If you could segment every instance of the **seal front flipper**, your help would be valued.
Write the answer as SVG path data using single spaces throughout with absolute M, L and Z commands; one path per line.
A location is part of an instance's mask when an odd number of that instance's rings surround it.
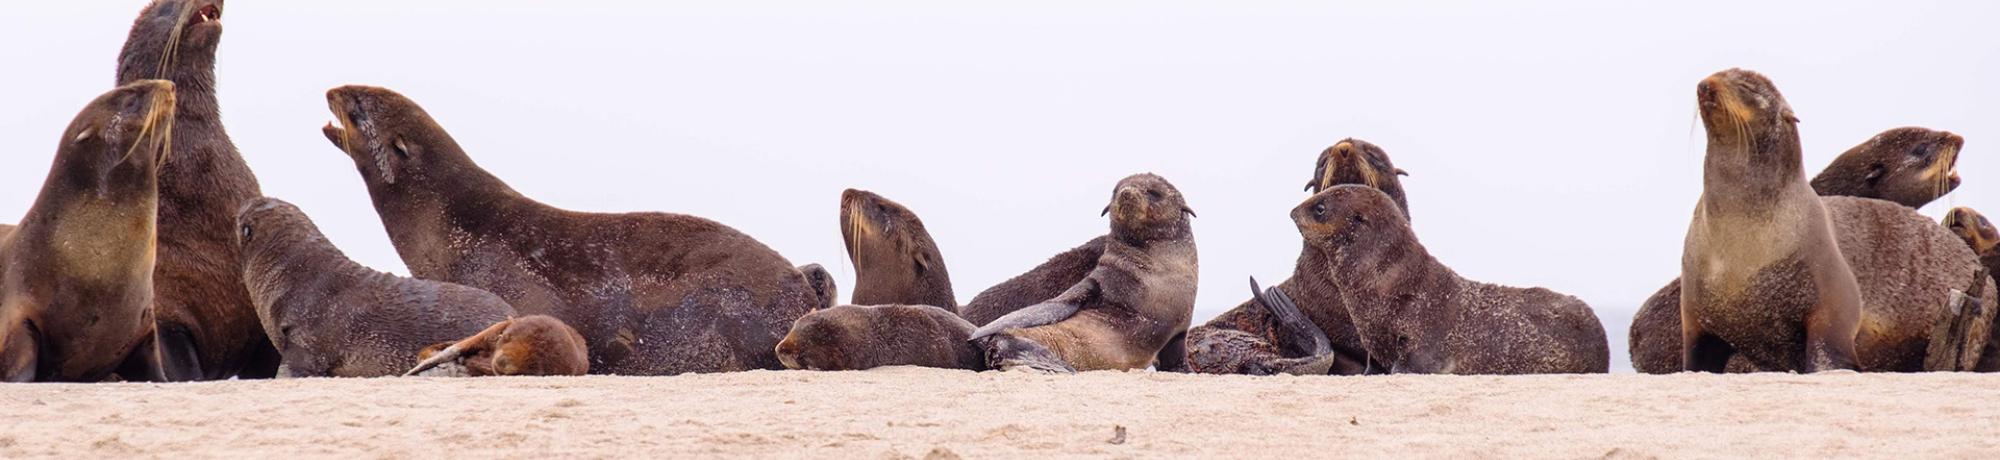
M 1006 330 L 1042 326 L 1057 323 L 1074 315 L 1084 303 L 1098 295 L 1098 284 L 1093 279 L 1086 279 L 1056 298 L 1009 313 L 976 330 L 969 340 L 978 340 Z
M 424 371 L 445 363 L 457 360 L 462 356 L 468 356 L 484 354 L 503 331 L 515 321 L 512 319 L 496 323 L 485 330 L 451 345 L 425 359 L 401 376 L 406 377 L 414 376 Z
M 179 382 L 202 379 L 204 375 L 198 355 L 198 349 L 193 337 L 182 325 L 163 324 L 156 330 L 155 343 L 159 371 L 166 381 Z
M 33 324 L 22 320 L 17 320 L 5 330 L 0 332 L 5 337 L 0 339 L 0 380 L 12 383 L 34 382 L 39 362 L 39 334 Z

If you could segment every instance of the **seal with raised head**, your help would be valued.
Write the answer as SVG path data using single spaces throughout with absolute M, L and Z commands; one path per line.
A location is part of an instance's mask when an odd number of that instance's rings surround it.
M 786 368 L 812 370 L 861 370 L 886 366 L 912 366 L 980 370 L 985 368 L 984 351 L 967 341 L 976 328 L 954 312 L 930 305 L 844 305 L 810 313 L 797 320 L 786 337 L 777 344 L 775 352 Z
M 1951 191 L 1953 187 L 1925 186 L 1936 182 L 1924 176 L 1951 169 L 1956 153 L 1963 140 L 1955 135 L 1921 128 L 1900 128 L 1891 130 L 1849 150 L 1820 173 L 1813 183 L 1815 192 L 1821 196 L 1873 197 L 1898 203 L 1913 209 L 1922 207 Z M 1638 372 L 1659 374 L 1683 371 L 1681 357 L 1680 280 L 1676 278 L 1647 299 L 1636 313 L 1628 333 L 1631 363 Z M 1848 263 L 1856 272 L 1864 293 L 1863 311 L 1869 308 L 1870 283 L 1886 279 L 1867 274 L 1876 267 L 1857 265 L 1852 256 Z M 1841 220 L 1836 216 L 1834 231 L 1844 254 L 1866 244 L 1850 235 L 1842 234 Z M 1740 356 L 1730 359 L 1729 372 L 1750 372 L 1758 369 L 1746 359 Z M 1884 162 L 1898 167 L 1877 167 L 1879 159 L 1900 159 L 1929 161 L 1924 164 Z M 1955 173 L 1940 176 L 1956 178 Z M 1866 178 L 1848 180 L 1838 178 Z
M 559 320 L 545 315 L 532 315 L 501 321 L 472 336 L 459 341 L 435 344 L 425 348 L 417 355 L 421 361 L 402 376 L 429 375 L 426 371 L 451 362 L 460 370 L 459 375 L 472 377 L 512 375 L 535 376 L 586 375 L 590 368 L 585 340 L 575 330 Z
M 1391 373 L 1451 374 L 1605 373 L 1608 369 L 1608 347 L 1603 327 L 1589 306 L 1577 298 L 1542 288 L 1508 287 L 1466 280 L 1428 254 L 1391 197 L 1376 189 L 1358 185 L 1342 185 L 1327 189 L 1297 206 L 1290 214 L 1305 241 L 1320 247 L 1331 260 L 1332 274 L 1371 360 L 1386 365 Z
M 482 168 L 417 104 L 395 92 L 377 87 L 345 86 L 328 91 L 329 107 L 339 122 L 322 128 L 327 138 L 353 159 L 394 246 L 415 277 L 459 283 L 494 292 L 524 314 L 547 314 L 577 329 L 589 344 L 591 373 L 650 375 L 780 368 L 773 350 L 793 321 L 823 302 L 814 288 L 793 264 L 757 240 L 723 224 L 694 216 L 654 212 L 613 214 L 567 211 L 525 197 Z
M 223 127 L 216 96 L 215 58 L 222 31 L 223 0 L 155 0 L 141 11 L 120 54 L 116 80 L 122 84 L 143 79 L 168 79 L 178 85 L 178 113 L 173 135 L 173 158 L 159 174 L 158 257 L 154 282 L 159 357 L 166 380 L 181 380 L 272 377 L 280 358 L 261 328 L 236 264 L 239 259 L 233 240 L 235 215 L 245 202 L 261 196 L 260 186 Z
M 515 314 L 513 307 L 490 292 L 456 284 L 403 277 L 371 269 L 351 260 L 332 244 L 306 214 L 290 203 L 274 198 L 261 198 L 247 203 L 237 216 L 242 271 L 263 328 L 281 354 L 289 377 L 373 377 L 398 375 L 418 363 L 417 352 L 427 345 L 464 338 Z
M 1303 244 L 1292 276 L 1273 287 L 1284 292 L 1327 335 L 1334 354 L 1331 372 L 1338 374 L 1361 374 L 1370 369 L 1366 354 L 1333 280 L 1326 256 L 1313 244 Z M 1323 150 L 1316 161 L 1312 179 L 1307 182 L 1305 189 L 1313 193 L 1338 185 L 1353 184 L 1369 186 L 1390 195 L 1407 218 L 1407 202 L 1399 177 L 1408 174 L 1395 166 L 1384 149 L 1363 139 L 1347 138 Z M 1268 308 L 1257 306 L 1258 300 L 1253 298 L 1189 331 L 1190 350 L 1198 350 L 1209 356 L 1257 355 L 1267 350 L 1297 350 L 1277 345 L 1293 340 L 1282 337 L 1280 324 Z M 1190 370 L 1203 373 L 1240 373 L 1244 368 L 1232 360 L 1203 359 L 1190 361 Z M 1307 355 L 1284 354 L 1288 358 L 1311 358 Z M 1219 366 L 1207 366 L 1211 361 Z
M 1003 370 L 1019 368 L 1046 372 L 1141 369 L 1155 364 L 1160 371 L 1185 371 L 1185 334 L 1190 324 L 1198 277 L 1198 259 L 1190 221 L 1195 215 L 1180 192 L 1165 179 L 1149 173 L 1130 176 L 1118 182 L 1104 214 L 1111 216 L 1110 234 L 1106 236 L 1103 254 L 1088 275 L 1059 295 L 1008 314 L 979 328 L 970 339 L 986 351 L 988 367 Z
M 916 214 L 900 204 L 870 192 L 854 189 L 843 191 L 840 216 L 843 241 L 856 271 L 852 303 L 858 305 L 929 305 L 956 311 L 957 304 L 946 265 L 939 249 Z
M 1707 134 L 1703 189 L 1685 239 L 1682 269 L 1683 366 L 1688 370 L 1723 372 L 1730 357 L 1739 353 L 1764 368 L 1811 372 L 1857 368 L 1855 337 L 1860 328 L 1861 289 L 1838 246 L 1825 208 L 1804 175 L 1794 113 L 1773 84 L 1765 76 L 1738 68 L 1715 73 L 1698 84 L 1699 111 Z
M 1954 166 L 1965 139 L 1956 134 L 1919 127 L 1902 127 L 1885 131 L 1844 152 L 1810 182 L 1817 193 L 1823 196 L 1848 196 L 1886 200 L 1917 209 L 1955 189 L 1962 182 Z
M 1212 328 L 1199 338 L 1193 329 L 1188 334 L 1188 368 L 1199 372 L 1223 374 L 1269 375 L 1282 373 L 1296 375 L 1322 375 L 1330 373 L 1337 360 L 1327 335 L 1302 312 L 1296 304 L 1279 288 L 1261 289 L 1253 277 L 1250 282 L 1254 304 L 1269 311 L 1276 340 L 1271 340 L 1236 329 Z
M 129 381 L 158 379 L 151 339 L 158 175 L 168 158 L 175 114 L 175 84 L 162 80 L 145 80 L 122 86 L 92 100 L 65 129 L 43 188 L 16 230 L 0 240 L 0 378 L 12 382 L 37 381 L 96 382 L 115 374 Z

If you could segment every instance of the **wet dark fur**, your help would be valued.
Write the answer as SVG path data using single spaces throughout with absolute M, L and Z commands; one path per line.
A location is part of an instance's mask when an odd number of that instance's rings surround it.
M 159 168 L 167 148 L 163 135 L 172 124 L 173 84 L 155 80 L 127 85 L 101 95 L 84 108 L 64 130 L 45 183 L 18 228 L 0 240 L 0 380 L 97 382 L 115 373 L 126 380 L 151 380 L 159 378 L 151 346 L 154 248 Z
M 351 86 L 328 91 L 330 108 L 346 127 L 326 126 L 326 136 L 353 158 L 394 245 L 414 276 L 449 281 L 489 290 L 527 314 L 548 314 L 575 328 L 590 342 L 591 373 L 650 375 L 779 368 L 773 348 L 794 321 L 822 301 L 795 266 L 762 243 L 723 224 L 693 216 L 664 213 L 585 213 L 557 209 L 521 195 L 475 164 L 444 129 L 416 104 L 387 89 Z
M 1118 370 L 1141 369 L 1154 364 L 1162 371 L 1185 371 L 1185 333 L 1190 324 L 1198 274 L 1198 261 L 1190 221 L 1194 214 L 1179 191 L 1164 179 L 1148 173 L 1121 179 L 1105 212 L 1113 217 L 1102 255 L 1084 278 L 1061 293 L 990 322 L 974 333 L 973 340 L 985 349 L 989 368 L 1006 369 L 1025 366 L 1045 370 Z
M 946 265 L 939 249 L 916 214 L 899 204 L 871 192 L 849 189 L 843 192 L 841 208 L 841 228 L 843 240 L 856 272 L 852 303 L 858 305 L 930 305 L 956 311 L 957 304 Z
M 463 376 L 472 377 L 520 375 L 533 376 L 586 375 L 589 369 L 588 354 L 584 338 L 565 323 L 547 315 L 531 315 L 498 322 L 474 335 L 459 341 L 439 343 L 425 348 L 418 353 L 418 359 L 427 361 L 450 346 L 460 346 L 459 355 L 448 359 L 463 368 Z
M 1221 374 L 1269 375 L 1281 373 L 1300 375 L 1328 374 L 1340 363 L 1337 355 L 1333 353 L 1328 337 L 1283 291 L 1276 288 L 1261 291 L 1254 279 L 1251 283 L 1254 303 L 1267 312 L 1276 340 L 1270 340 L 1238 330 L 1226 329 L 1212 329 L 1199 338 L 1190 330 L 1188 344 L 1188 362 L 1190 370 Z
M 224 130 L 215 94 L 215 53 L 222 32 L 219 22 L 184 28 L 177 52 L 170 57 L 164 76 L 160 71 L 167 43 L 176 25 L 184 23 L 185 11 L 209 5 L 222 6 L 222 0 L 158 0 L 144 8 L 135 22 L 119 58 L 117 80 L 120 84 L 140 79 L 162 78 L 172 80 L 179 88 L 178 120 L 173 133 L 173 158 L 160 174 L 158 257 L 154 282 L 161 364 L 169 380 L 224 379 L 232 376 L 269 377 L 276 371 L 278 357 L 261 327 L 242 282 L 233 237 L 235 212 L 247 201 L 261 196 L 259 184 Z
M 1022 274 L 995 285 L 981 292 L 969 302 L 960 306 L 958 312 L 963 318 L 976 325 L 985 325 L 1004 315 L 1057 296 L 1083 279 L 1095 268 L 1098 261 L 1103 255 L 1108 236 L 1099 236 L 1069 250 L 1056 254 L 1043 263 Z
M 776 347 L 776 353 L 788 369 L 833 370 L 858 370 L 898 365 L 979 370 L 986 369 L 983 351 L 967 341 L 976 327 L 949 310 L 927 305 L 883 305 L 865 306 L 846 305 L 813 312 L 797 320 L 788 334 Z
M 1761 367 L 1809 372 L 1857 368 L 1856 332 L 1860 326 L 1861 292 L 1852 270 L 1839 251 L 1826 208 L 1807 183 L 1803 170 L 1795 116 L 1771 81 L 1753 72 L 1733 68 L 1707 77 L 1697 87 L 1697 97 L 1708 140 L 1702 192 L 1686 237 L 1682 268 L 1683 365 L 1688 370 L 1723 372 L 1730 358 L 1739 353 Z
M 464 338 L 515 314 L 513 307 L 487 291 L 454 284 L 403 277 L 371 269 L 351 260 L 332 244 L 300 209 L 282 200 L 264 198 L 248 203 L 239 214 L 238 233 L 244 277 L 264 330 L 282 355 L 284 365 L 291 377 L 372 377 L 400 375 L 418 362 L 417 352 L 428 344 Z
M 1303 244 L 1293 275 L 1275 286 L 1286 293 L 1330 338 L 1337 360 L 1332 372 L 1347 375 L 1363 373 L 1368 369 L 1365 352 L 1347 311 L 1333 282 L 1327 256 L 1312 244 Z M 1313 177 L 1306 185 L 1306 189 L 1315 193 L 1331 186 L 1354 184 L 1375 187 L 1390 195 L 1407 217 L 1407 201 L 1399 176 L 1408 174 L 1395 167 L 1383 148 L 1359 139 L 1347 138 L 1322 151 L 1315 165 Z M 1225 354 L 1230 346 L 1204 343 L 1218 340 L 1230 343 L 1243 343 L 1240 353 L 1258 353 L 1265 349 L 1277 349 L 1275 343 L 1284 343 L 1284 338 L 1273 329 L 1268 310 L 1256 306 L 1256 299 L 1250 299 L 1189 331 L 1190 348 Z M 1191 371 L 1205 373 L 1239 373 L 1240 366 L 1228 365 L 1212 368 L 1191 361 Z M 1233 333 L 1224 338 L 1215 335 L 1225 331 L 1238 331 L 1250 334 L 1262 342 L 1252 342 Z M 1284 355 L 1288 358 L 1311 358 L 1303 355 Z
M 1552 373 L 1600 373 L 1608 371 L 1608 346 L 1603 328 L 1591 308 L 1579 299 L 1542 288 L 1515 288 L 1465 280 L 1428 254 L 1391 198 L 1379 190 L 1359 185 L 1341 185 L 1319 193 L 1294 209 L 1292 216 L 1305 240 L 1322 248 L 1332 257 L 1333 276 L 1371 360 L 1387 365 L 1392 373 L 1503 374 Z
M 1886 200 L 1917 209 L 1954 189 L 1962 182 L 1953 170 L 1964 139 L 1952 133 L 1917 127 L 1902 127 L 1883 132 L 1843 153 L 1811 181 L 1812 188 L 1821 196 L 1848 196 Z

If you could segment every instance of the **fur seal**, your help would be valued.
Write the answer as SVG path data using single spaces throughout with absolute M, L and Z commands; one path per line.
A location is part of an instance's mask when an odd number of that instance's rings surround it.
M 830 308 L 838 304 L 838 287 L 830 272 L 820 265 L 815 263 L 798 267 L 799 272 L 804 275 L 818 299 L 816 309 Z
M 1688 370 L 1723 372 L 1730 357 L 1740 352 L 1761 367 L 1811 372 L 1857 368 L 1855 337 L 1860 327 L 1861 290 L 1838 246 L 1824 206 L 1810 186 L 1803 172 L 1795 118 L 1784 98 L 1766 77 L 1750 71 L 1732 69 L 1716 73 L 1697 84 L 1698 106 L 1708 139 L 1702 192 L 1686 237 L 1682 267 L 1683 366 Z
M 886 305 L 893 304 L 930 305 L 956 311 L 957 304 L 946 265 L 939 249 L 916 214 L 900 204 L 870 192 L 854 189 L 843 191 L 840 217 L 843 240 L 856 272 L 852 303 L 859 305 Z
M 1185 335 L 1190 323 L 1198 278 L 1198 258 L 1190 221 L 1195 215 L 1178 189 L 1162 177 L 1148 173 L 1130 176 L 1118 182 L 1104 214 L 1111 216 L 1110 232 L 1105 241 L 1103 254 L 1088 275 L 1059 295 L 1005 315 L 977 329 L 970 339 L 985 349 L 988 367 L 1003 370 L 1022 368 L 1047 372 L 1139 369 L 1156 364 L 1161 371 L 1185 370 Z
M 402 376 L 419 375 L 430 369 L 446 363 L 456 363 L 463 368 L 463 375 L 472 377 L 506 375 L 540 376 L 585 375 L 589 370 L 589 358 L 584 338 L 565 323 L 546 315 L 533 315 L 500 321 L 472 336 L 459 341 L 436 344 L 422 350 L 417 357 L 423 361 Z
M 1921 185 L 1935 182 L 1921 178 L 1925 174 L 1950 168 L 1947 162 L 1955 160 L 1956 154 L 1915 155 L 1908 152 L 1920 148 L 1957 150 L 1964 140 L 1954 135 L 1920 128 L 1897 128 L 1884 133 L 1850 150 L 1820 173 L 1813 183 L 1815 192 L 1823 197 L 1838 196 L 1887 198 L 1913 209 L 1922 207 L 1949 192 L 1952 187 L 1929 187 Z M 1645 301 L 1635 315 L 1633 325 L 1628 332 L 1631 362 L 1638 372 L 1661 374 L 1681 371 L 1680 279 L 1676 278 Z M 1870 158 L 1897 158 L 1893 155 L 1926 158 L 1931 164 L 1877 169 L 1874 161 L 1855 161 Z M 1843 233 L 1838 219 L 1834 219 L 1836 236 L 1844 253 L 1867 244 Z M 1858 266 L 1850 256 L 1848 265 L 1857 271 L 1857 280 L 1863 283 L 1864 298 L 1863 309 L 1870 308 L 1867 300 L 1870 280 L 1866 273 L 1873 267 Z M 1751 372 L 1757 369 L 1745 359 L 1737 356 L 1729 361 L 1728 372 Z M 1837 180 L 1846 177 L 1863 178 L 1867 180 Z
M 122 84 L 143 79 L 168 79 L 178 84 L 178 113 L 173 135 L 173 158 L 159 174 L 158 257 L 154 279 L 158 350 L 165 378 L 172 381 L 270 377 L 276 372 L 279 357 L 261 327 L 236 264 L 239 259 L 233 240 L 235 215 L 245 202 L 261 196 L 260 186 L 223 127 L 216 96 L 215 58 L 222 31 L 223 0 L 155 0 L 140 11 L 120 54 L 116 80 Z
M 1602 373 L 1608 370 L 1608 347 L 1604 330 L 1591 308 L 1580 299 L 1541 288 L 1515 288 L 1466 280 L 1430 256 L 1391 197 L 1377 189 L 1358 185 L 1334 186 L 1306 200 L 1290 213 L 1305 241 L 1321 247 L 1331 259 L 1332 274 L 1371 360 L 1387 365 L 1391 373 L 1495 374 L 1558 373 Z
M 398 93 L 377 87 L 345 86 L 328 91 L 329 107 L 339 122 L 322 128 L 327 138 L 353 159 L 394 246 L 415 277 L 460 283 L 495 293 L 525 314 L 547 314 L 577 329 L 589 344 L 591 373 L 650 375 L 780 368 L 773 349 L 795 319 L 822 303 L 818 294 L 796 267 L 766 245 L 726 225 L 694 216 L 663 213 L 585 213 L 559 209 L 525 197 L 479 166 L 421 107 Z
M 501 298 L 485 291 L 456 284 L 401 277 L 371 269 L 349 259 L 321 233 L 311 219 L 294 205 L 275 198 L 261 198 L 247 203 L 237 216 L 242 271 L 263 328 L 283 357 L 282 363 L 289 377 L 373 377 L 398 375 L 418 363 L 417 352 L 427 345 L 466 337 L 513 315 L 515 310 Z
M 1104 254 L 1108 236 L 1099 236 L 1051 257 L 1043 263 L 1021 274 L 986 289 L 958 308 L 958 313 L 968 321 L 978 325 L 987 324 L 1005 315 L 1059 295 L 1089 275 Z
M 976 328 L 953 311 L 930 305 L 884 305 L 866 306 L 845 305 L 811 312 L 797 320 L 786 337 L 778 343 L 774 352 L 787 369 L 828 370 L 863 370 L 878 367 L 900 365 L 979 370 L 986 368 L 983 351 L 967 341 Z
M 12 382 L 40 381 L 97 382 L 115 374 L 128 380 L 158 379 L 151 343 L 158 175 L 169 154 L 175 116 L 176 85 L 166 80 L 145 80 L 119 87 L 95 98 L 65 128 L 45 185 L 17 229 L 0 240 L 0 378 Z
M 1294 274 L 1274 287 L 1301 304 L 1300 308 L 1328 336 L 1335 355 L 1331 372 L 1346 375 L 1366 373 L 1370 368 L 1366 353 L 1333 280 L 1327 257 L 1317 246 L 1303 242 L 1301 252 L 1295 263 Z M 1395 166 L 1384 149 L 1363 139 L 1347 138 L 1323 150 L 1316 161 L 1312 179 L 1306 183 L 1306 190 L 1314 193 L 1337 185 L 1356 184 L 1376 188 L 1391 196 L 1404 214 L 1408 216 L 1407 200 L 1399 178 L 1409 174 Z M 1191 350 L 1199 349 L 1210 355 L 1252 355 L 1267 349 L 1283 349 L 1274 344 L 1285 343 L 1268 308 L 1256 307 L 1257 299 L 1253 298 L 1189 331 Z M 1190 370 L 1203 373 L 1238 373 L 1242 368 L 1223 359 L 1221 367 L 1208 367 L 1202 362 L 1190 362 Z M 1303 355 L 1285 355 L 1292 358 L 1308 358 Z M 1235 346 L 1234 352 L 1222 350 Z M 1246 333 L 1248 337 L 1227 331 Z
M 1990 274 L 2000 277 L 2000 231 L 1996 231 L 1994 224 L 1980 213 L 1968 207 L 1958 207 L 1951 210 L 1942 221 L 1943 225 L 1968 245 L 1981 260 L 1981 264 L 1987 268 Z M 4 233 L 0 233 L 0 238 L 4 238 Z
M 1809 183 L 1821 196 L 1849 196 L 1887 200 L 1912 208 L 1918 208 L 1954 190 L 1962 182 L 1954 166 L 1965 139 L 1955 134 L 1918 127 L 1902 127 L 1885 131 L 1843 153 Z
M 1273 328 L 1278 337 L 1275 342 L 1240 330 L 1213 328 L 1199 338 L 1191 329 L 1189 333 L 1188 358 L 1189 369 L 1199 372 L 1225 374 L 1270 375 L 1281 373 L 1296 375 L 1321 375 L 1329 373 L 1336 360 L 1328 336 L 1279 288 L 1260 289 L 1253 277 L 1250 282 L 1253 301 L 1273 318 Z

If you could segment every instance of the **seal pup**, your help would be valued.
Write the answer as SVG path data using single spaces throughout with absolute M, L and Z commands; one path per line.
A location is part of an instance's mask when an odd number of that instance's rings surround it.
M 1633 326 L 1628 330 L 1631 362 L 1638 372 L 1661 374 L 1683 371 L 1681 360 L 1680 280 L 1676 278 L 1647 299 L 1634 316 Z M 1836 161 L 1819 174 L 1819 178 L 1874 176 L 1868 180 L 1814 180 L 1815 192 L 1821 196 L 1894 197 L 1892 201 L 1914 209 L 1922 207 L 1949 192 L 1950 188 L 1920 186 L 1932 182 L 1921 178 L 1923 174 L 1939 170 L 1941 166 L 1885 168 L 1882 173 L 1871 173 L 1871 161 Z M 1919 147 L 1913 139 L 1931 139 L 1933 148 L 1948 147 L 1955 151 L 1963 140 L 1954 135 L 1917 128 L 1899 128 L 1886 133 L 1849 151 L 1843 158 L 1891 158 L 1890 154 L 1900 155 Z M 1857 271 L 1857 280 L 1863 283 L 1864 298 L 1863 309 L 1869 308 L 1868 295 L 1871 278 L 1865 273 L 1874 267 L 1858 266 L 1850 256 L 1848 265 Z M 1842 228 L 1837 224 L 1834 230 L 1844 253 L 1865 246 L 1864 242 L 1842 233 Z M 1731 358 L 1728 372 L 1751 372 L 1758 369 L 1742 357 Z M 1934 154 L 1927 157 L 1934 163 L 1946 160 L 1945 155 Z M 1894 189 L 1897 193 L 1883 193 Z
M 1379 190 L 1361 185 L 1342 185 L 1327 189 L 1295 207 L 1290 214 L 1305 241 L 1320 247 L 1331 259 L 1332 274 L 1371 360 L 1388 365 L 1390 373 L 1461 374 L 1600 373 L 1608 371 L 1608 347 L 1604 330 L 1591 308 L 1580 299 L 1541 288 L 1515 288 L 1466 280 L 1431 256 L 1417 238 L 1392 198 Z
M 260 198 L 247 203 L 237 216 L 242 272 L 262 326 L 281 355 L 288 377 L 373 377 L 398 375 L 418 362 L 416 351 L 430 344 L 462 338 L 515 314 L 514 307 L 487 291 L 455 284 L 403 277 L 371 269 L 353 261 L 327 239 L 307 215 L 290 203 L 274 198 Z
M 1970 247 L 1980 259 L 1983 266 L 1994 276 L 2000 276 L 2000 234 L 1991 221 L 1973 209 L 1966 207 L 1958 207 L 1951 210 L 1942 221 L 1942 225 L 1951 231 Z M 4 234 L 0 234 L 0 238 L 4 238 Z
M 463 370 L 463 375 L 473 377 L 510 375 L 533 376 L 586 375 L 589 371 L 589 358 L 584 338 L 565 323 L 545 315 L 532 315 L 500 321 L 472 336 L 459 341 L 436 344 L 419 351 L 418 356 L 422 361 L 402 376 L 426 375 L 426 371 L 446 363 L 454 363 Z
M 546 314 L 574 327 L 589 343 L 591 373 L 653 375 L 780 368 L 773 350 L 793 321 L 823 302 L 796 266 L 760 242 L 728 226 L 699 217 L 665 213 L 585 213 L 559 209 L 525 197 L 477 165 L 444 129 L 414 102 L 388 89 L 345 85 L 328 91 L 329 106 L 339 123 L 324 126 L 324 135 L 354 161 L 395 248 L 416 277 L 459 283 L 496 293 L 524 314 Z
M 247 202 L 262 195 L 258 182 L 223 128 L 216 96 L 215 60 L 222 32 L 223 0 L 155 0 L 141 10 L 121 51 L 116 78 L 120 84 L 146 79 L 166 79 L 177 83 L 178 114 L 173 134 L 173 160 L 164 167 L 159 177 L 158 260 L 154 282 L 158 348 L 165 379 L 175 381 L 224 379 L 234 376 L 257 378 L 274 376 L 279 357 L 262 329 L 236 265 L 239 259 L 233 239 L 235 213 Z
M 1965 139 L 1955 134 L 1918 127 L 1902 127 L 1885 131 L 1843 153 L 1809 183 L 1821 196 L 1849 196 L 1887 200 L 1912 208 L 1918 208 L 1956 189 L 1962 181 L 1954 166 Z
M 176 85 L 166 80 L 145 80 L 122 86 L 93 99 L 64 130 L 44 187 L 16 229 L 0 240 L 0 378 L 10 382 L 42 381 L 99 382 L 114 374 L 127 380 L 157 380 L 151 339 L 158 175 L 168 158 L 175 117 Z
M 1189 368 L 1200 372 L 1224 374 L 1271 375 L 1282 373 L 1296 375 L 1321 375 L 1329 373 L 1335 361 L 1330 341 L 1322 330 L 1308 318 L 1282 290 L 1277 288 L 1261 289 L 1253 277 L 1250 282 L 1254 303 L 1268 311 L 1279 339 L 1275 342 L 1240 330 L 1215 328 L 1198 337 L 1193 329 L 1189 332 L 1188 358 Z
M 1293 276 L 1274 286 L 1301 304 L 1301 309 L 1329 338 L 1335 354 L 1332 372 L 1345 375 L 1367 373 L 1371 367 L 1347 310 L 1332 279 L 1327 256 L 1311 244 L 1303 242 L 1300 256 L 1296 259 Z M 1347 138 L 1323 150 L 1316 161 L 1312 179 L 1307 182 L 1306 190 L 1316 193 L 1325 188 L 1347 184 L 1365 185 L 1383 191 L 1395 200 L 1407 218 L 1409 210 L 1400 178 L 1409 174 L 1395 166 L 1384 149 L 1361 139 Z M 1205 344 L 1195 348 L 1212 355 L 1250 355 L 1265 349 L 1281 349 L 1274 344 L 1283 343 L 1269 309 L 1257 306 L 1254 297 L 1189 331 L 1190 343 Z M 1210 368 L 1202 362 L 1190 362 L 1190 370 L 1203 373 L 1237 373 L 1241 368 L 1224 359 L 1219 367 Z M 1226 337 L 1209 337 L 1227 331 L 1241 331 L 1251 337 L 1230 333 Z M 1220 349 L 1234 346 L 1239 348 L 1231 352 Z
M 1185 370 L 1185 334 L 1190 324 L 1198 279 L 1198 259 L 1190 221 L 1196 215 L 1177 188 L 1159 176 L 1148 173 L 1129 176 L 1115 186 L 1110 204 L 1103 210 L 1112 220 L 1102 255 L 1086 277 L 1057 296 L 1000 317 L 976 330 L 970 339 L 985 350 L 988 367 L 1001 370 L 1024 369 L 1048 372 L 1141 369 L 1154 364 L 1162 371 Z
M 844 305 L 810 313 L 798 319 L 785 338 L 778 343 L 774 352 L 786 368 L 824 371 L 857 370 L 899 365 L 978 370 L 985 370 L 984 351 L 967 341 L 976 327 L 952 311 L 930 305 L 884 305 L 866 306 Z
M 859 305 L 886 305 L 893 304 L 930 305 L 952 310 L 958 307 L 944 260 L 939 249 L 916 214 L 900 204 L 870 192 L 848 188 L 842 195 L 840 220 L 843 240 L 856 272 L 852 303 Z
M 804 276 L 818 298 L 818 303 L 814 309 L 830 308 L 838 304 L 838 287 L 831 274 L 820 265 L 815 263 L 798 267 L 799 272 Z

